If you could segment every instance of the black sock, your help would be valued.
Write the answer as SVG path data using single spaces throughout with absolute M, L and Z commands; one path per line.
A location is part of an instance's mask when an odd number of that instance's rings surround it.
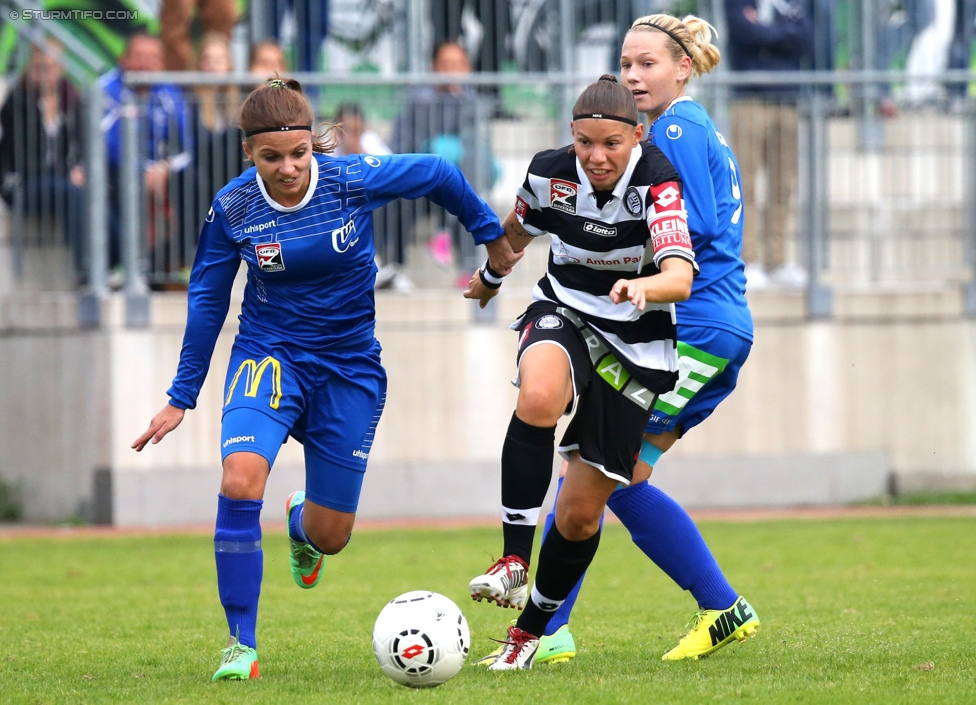
M 535 580 L 529 600 L 517 623 L 520 629 L 537 636 L 542 636 L 550 619 L 583 575 L 594 557 L 600 542 L 600 531 L 581 541 L 570 541 L 564 538 L 553 523 L 541 547 Z
M 504 555 L 517 555 L 529 564 L 538 517 L 551 480 L 552 472 L 555 426 L 547 427 L 532 426 L 522 421 L 513 413 L 503 446 L 501 459 Z

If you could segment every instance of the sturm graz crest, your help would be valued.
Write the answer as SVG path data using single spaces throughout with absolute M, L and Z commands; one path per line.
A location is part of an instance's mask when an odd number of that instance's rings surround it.
M 629 186 L 625 194 L 624 201 L 625 208 L 630 215 L 635 216 L 639 216 L 642 211 L 642 199 L 637 189 L 633 186 Z
M 561 319 L 554 315 L 545 315 L 538 319 L 535 324 L 538 329 L 556 329 L 561 328 L 563 324 Z

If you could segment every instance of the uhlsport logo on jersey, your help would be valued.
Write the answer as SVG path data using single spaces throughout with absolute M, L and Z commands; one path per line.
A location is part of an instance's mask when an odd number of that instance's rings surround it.
M 251 224 L 244 229 L 244 233 L 248 234 L 255 233 L 261 233 L 266 230 L 271 228 L 276 227 L 276 219 L 272 219 L 272 220 L 262 223 Z
M 577 203 L 578 185 L 575 183 L 558 179 L 550 179 L 550 208 L 570 214 L 575 215 L 577 211 Z
M 605 237 L 613 237 L 617 235 L 617 229 L 613 227 L 586 221 L 583 228 L 584 232 L 590 233 Z
M 332 231 L 333 246 L 336 252 L 344 253 L 358 242 L 358 236 L 356 236 L 356 228 L 354 219 L 350 219 L 348 223 L 339 228 Z
M 676 182 L 665 182 L 650 187 L 651 195 L 653 199 L 655 212 L 659 213 L 670 211 L 681 211 L 681 193 Z
M 681 127 L 675 124 L 670 124 L 666 129 L 666 134 L 667 138 L 671 140 L 675 140 L 679 139 L 682 135 L 682 131 Z
M 267 243 L 256 245 L 255 248 L 258 265 L 263 272 L 272 272 L 281 271 L 285 269 L 283 261 L 281 243 Z
M 641 215 L 643 208 L 642 198 L 635 186 L 629 186 L 624 197 L 624 204 L 625 208 L 629 214 L 635 217 Z

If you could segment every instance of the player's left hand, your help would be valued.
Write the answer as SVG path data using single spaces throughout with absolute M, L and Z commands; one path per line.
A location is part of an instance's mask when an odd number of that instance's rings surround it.
M 644 288 L 641 283 L 641 279 L 630 280 L 626 279 L 620 279 L 614 285 L 611 290 L 609 295 L 612 302 L 616 304 L 620 304 L 628 301 L 635 306 L 641 311 L 645 310 L 646 300 L 646 294 Z
M 498 292 L 499 288 L 493 289 L 484 285 L 481 280 L 477 270 L 471 277 L 468 283 L 468 287 L 464 290 L 463 295 L 465 298 L 478 300 L 480 308 L 484 309 L 488 303 Z
M 185 414 L 185 410 L 173 406 L 167 403 L 159 413 L 153 417 L 147 430 L 134 441 L 131 447 L 139 452 L 151 441 L 154 445 L 180 424 Z

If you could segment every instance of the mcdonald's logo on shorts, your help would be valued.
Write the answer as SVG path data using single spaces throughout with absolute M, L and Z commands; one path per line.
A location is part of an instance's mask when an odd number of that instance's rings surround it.
M 239 380 L 244 374 L 244 396 L 256 398 L 263 377 L 266 371 L 271 367 L 270 380 L 271 389 L 269 404 L 272 409 L 277 409 L 282 395 L 281 388 L 281 366 L 277 360 L 269 356 L 258 362 L 252 359 L 244 360 L 238 368 L 228 388 L 224 406 L 230 403 Z

